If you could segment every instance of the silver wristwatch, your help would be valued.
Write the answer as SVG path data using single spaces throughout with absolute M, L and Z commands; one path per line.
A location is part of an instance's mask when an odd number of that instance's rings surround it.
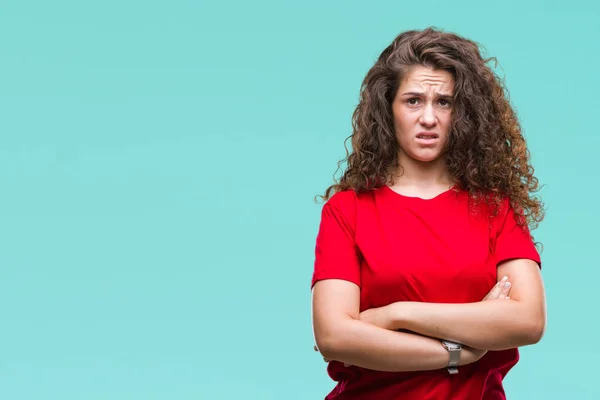
M 445 340 L 441 340 L 442 344 L 445 349 L 449 351 L 450 357 L 449 362 L 447 367 L 449 374 L 454 374 L 458 373 L 458 365 L 460 360 L 461 344 Z

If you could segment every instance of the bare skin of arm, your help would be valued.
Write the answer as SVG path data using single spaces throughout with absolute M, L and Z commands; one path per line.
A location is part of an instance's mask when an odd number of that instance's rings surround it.
M 546 325 L 546 308 L 545 293 L 539 267 L 533 260 L 516 259 L 504 262 L 498 266 L 498 276 L 506 276 L 510 284 L 510 298 L 505 301 L 485 301 L 462 304 L 445 304 L 406 302 L 393 303 L 388 306 L 367 310 L 360 315 L 361 320 L 377 326 L 392 330 L 406 329 L 424 335 L 455 341 L 475 348 L 489 350 L 501 350 L 534 344 L 542 338 Z
M 329 279 L 317 282 L 313 288 L 312 309 L 314 334 L 318 349 L 324 358 L 378 371 L 412 371 L 441 369 L 447 366 L 449 361 L 448 351 L 442 347 L 440 340 L 410 333 L 393 331 L 361 320 L 359 311 L 360 289 L 356 284 L 342 280 Z M 470 364 L 480 359 L 487 351 L 465 347 L 461 353 L 460 365 Z

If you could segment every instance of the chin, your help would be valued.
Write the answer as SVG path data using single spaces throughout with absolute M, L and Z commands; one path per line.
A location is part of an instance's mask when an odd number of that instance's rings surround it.
M 436 153 L 421 154 L 417 153 L 410 154 L 410 157 L 417 161 L 425 163 L 432 162 L 436 161 L 441 158 L 442 154 L 438 152 L 434 152 Z
M 439 157 L 437 158 L 416 158 L 415 160 L 422 163 L 432 163 L 438 160 L 439 158 Z

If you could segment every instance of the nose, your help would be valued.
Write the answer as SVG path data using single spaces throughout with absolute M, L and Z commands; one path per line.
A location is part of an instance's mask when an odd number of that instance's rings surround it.
M 420 116 L 420 121 L 419 121 L 422 125 L 430 127 L 435 125 L 437 121 L 433 106 L 434 105 L 428 104 L 423 107 L 422 112 Z

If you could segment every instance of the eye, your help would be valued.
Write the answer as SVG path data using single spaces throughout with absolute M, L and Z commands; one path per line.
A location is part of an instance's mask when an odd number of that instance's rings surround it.
M 407 103 L 410 105 L 416 105 L 419 100 L 418 98 L 411 98 L 407 100 Z
M 440 105 L 444 106 L 442 107 L 447 107 L 451 105 L 450 101 L 443 99 L 440 100 Z

